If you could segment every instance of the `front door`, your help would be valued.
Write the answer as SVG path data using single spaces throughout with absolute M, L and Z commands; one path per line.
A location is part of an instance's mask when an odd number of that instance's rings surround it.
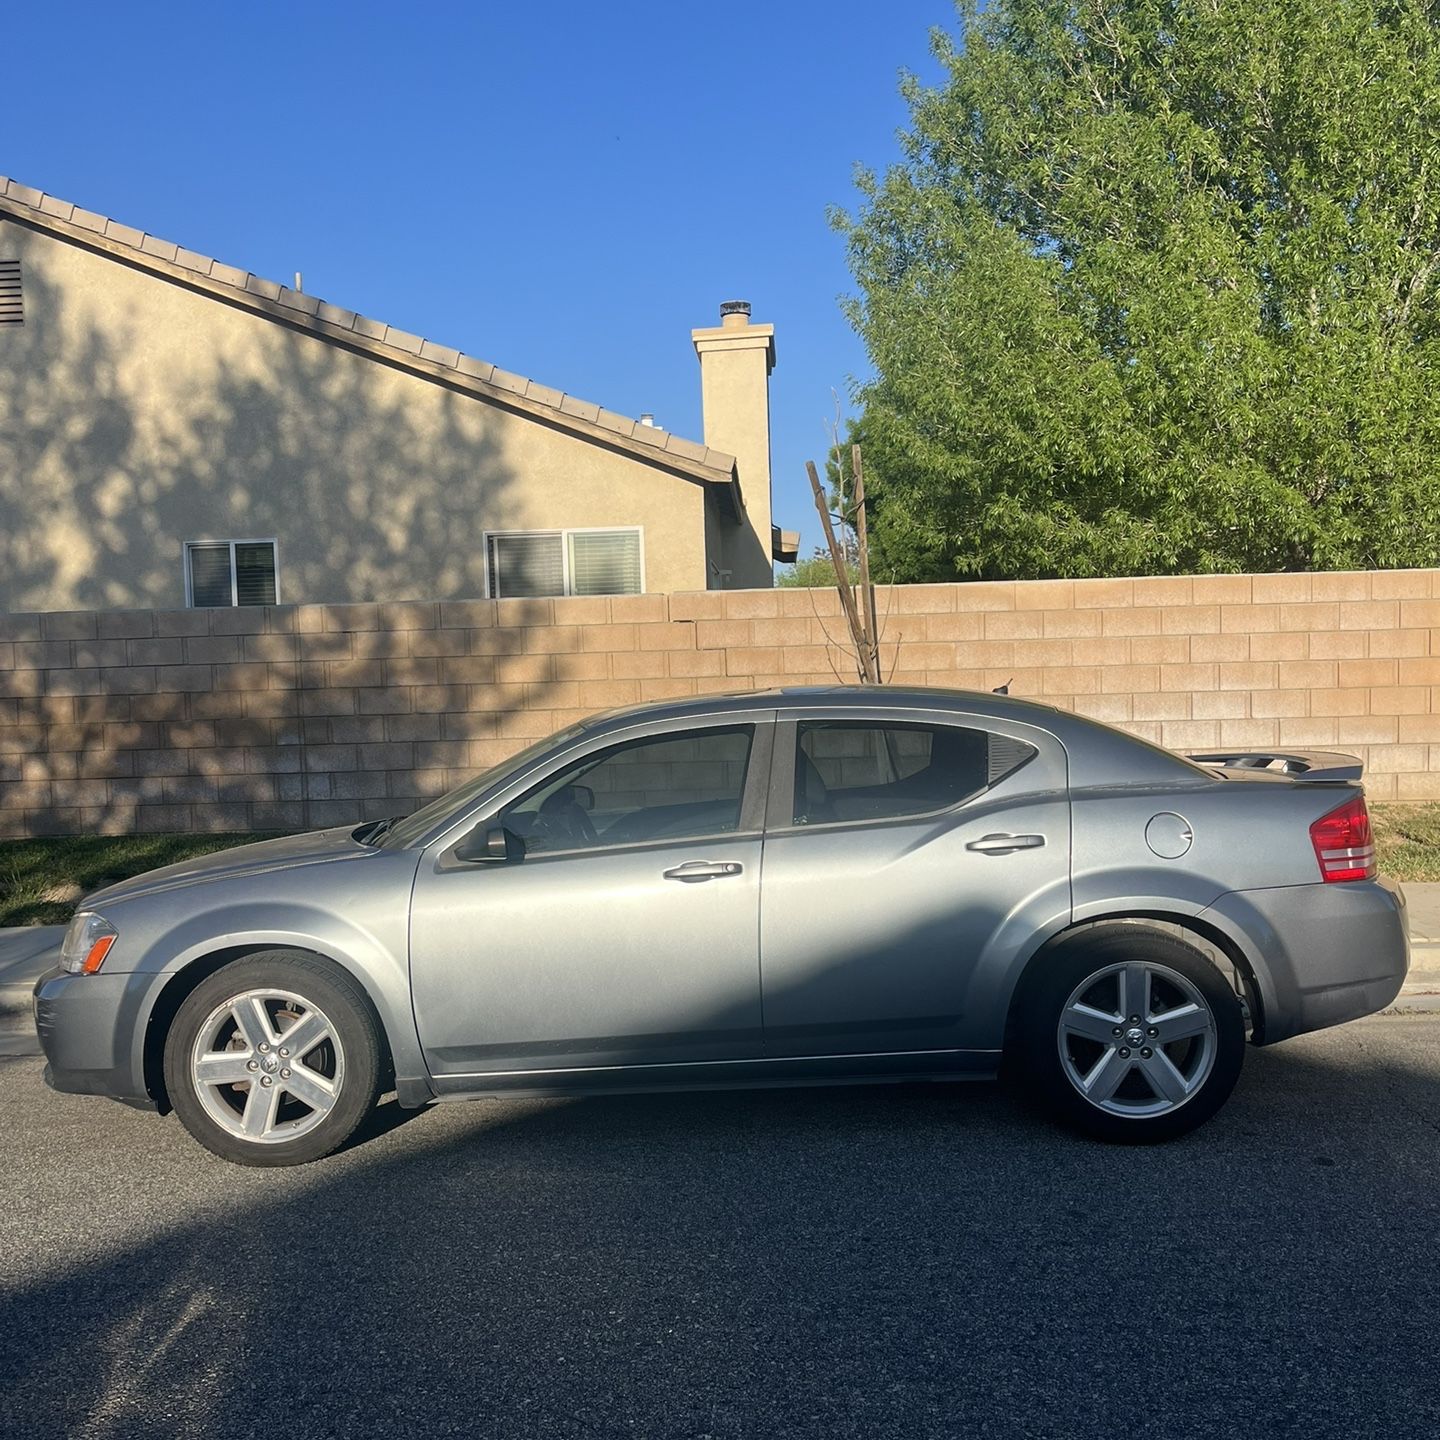
M 931 721 L 818 717 L 776 727 L 776 792 L 767 829 L 761 946 L 767 1050 L 771 1056 L 838 1056 L 995 1049 L 1001 1042 L 1008 962 L 1038 929 L 1069 915 L 1069 818 L 1063 747 L 1034 727 L 953 716 Z
M 614 1067 L 682 1065 L 757 1057 L 762 1048 L 758 955 L 761 824 L 770 724 L 730 722 L 651 733 L 598 745 L 476 823 L 482 831 L 501 825 L 523 849 L 523 858 L 467 860 L 465 842 L 442 846 L 422 859 L 411 906 L 412 991 L 421 1042 L 439 1089 L 465 1089 L 464 1076 L 518 1077 L 562 1085 L 569 1075 Z

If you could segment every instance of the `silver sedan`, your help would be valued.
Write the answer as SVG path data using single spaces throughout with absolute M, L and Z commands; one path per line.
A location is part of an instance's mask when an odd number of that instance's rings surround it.
M 387 1088 L 407 1107 L 466 1097 L 717 1086 L 992 1078 L 1003 1063 L 1062 1121 L 1105 1140 L 1154 1141 L 1186 1133 L 1218 1110 L 1237 1081 L 1246 1043 L 1267 1044 L 1381 1009 L 1396 996 L 1409 964 L 1402 893 L 1377 875 L 1358 763 L 1348 756 L 1235 754 L 1185 758 L 1075 715 L 1003 696 L 934 690 L 837 688 L 777 691 L 676 702 L 601 715 L 529 748 L 411 816 L 259 843 L 158 870 L 88 897 L 67 936 L 61 964 L 37 983 L 34 1009 L 52 1087 L 175 1112 L 200 1143 L 229 1160 L 266 1166 L 310 1162 L 341 1146 Z

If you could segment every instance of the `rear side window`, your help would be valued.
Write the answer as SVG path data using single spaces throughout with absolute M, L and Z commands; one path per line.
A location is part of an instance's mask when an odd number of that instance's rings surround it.
M 793 824 L 804 825 L 900 817 L 948 808 L 983 790 L 1024 764 L 1036 753 L 1032 745 L 980 729 L 946 725 L 814 721 L 798 724 Z

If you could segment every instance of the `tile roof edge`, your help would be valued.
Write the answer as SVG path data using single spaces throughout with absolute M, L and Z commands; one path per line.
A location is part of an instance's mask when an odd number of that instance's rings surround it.
M 70 240 L 105 252 L 281 323 L 287 323 L 316 336 L 457 387 L 478 398 L 555 425 L 587 439 L 622 448 L 644 462 L 721 485 L 735 484 L 735 457 L 595 405 L 524 377 L 510 374 L 455 349 L 333 305 L 154 236 L 0 175 L 0 212 Z

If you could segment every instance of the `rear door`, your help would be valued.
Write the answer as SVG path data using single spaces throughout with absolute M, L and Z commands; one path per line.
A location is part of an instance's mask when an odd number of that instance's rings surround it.
M 776 726 L 774 772 L 767 823 L 761 931 L 762 986 L 767 1054 L 774 1056 L 833 1056 L 998 1048 L 1014 958 L 1039 927 L 1068 921 L 1070 824 L 1064 749 L 1055 737 L 1033 725 L 950 713 L 891 712 L 798 715 Z

